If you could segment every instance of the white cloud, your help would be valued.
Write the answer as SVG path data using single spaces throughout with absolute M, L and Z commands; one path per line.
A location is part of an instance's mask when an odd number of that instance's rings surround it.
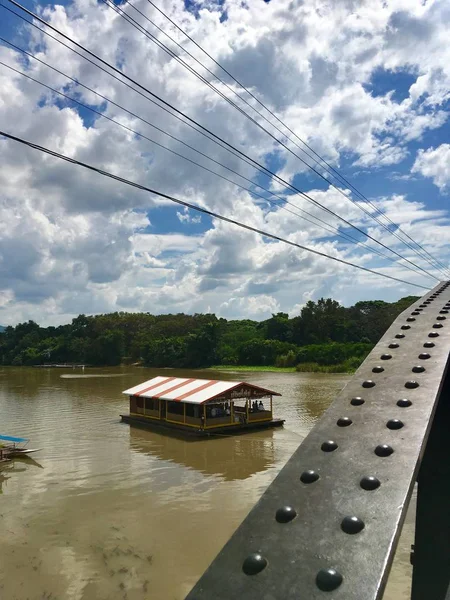
M 63 322 L 81 311 L 89 313 L 113 310 L 147 310 L 152 312 L 212 310 L 225 316 L 264 317 L 279 310 L 295 311 L 312 295 L 331 295 L 350 303 L 370 293 L 390 300 L 404 292 L 402 288 L 302 251 L 185 210 L 168 211 L 169 202 L 0 139 L 0 325 L 31 317 L 43 323 Z M 227 0 L 221 10 L 215 3 L 200 3 L 198 18 L 186 10 L 183 0 L 176 0 L 165 7 L 170 16 L 335 166 L 344 158 L 368 169 L 401 163 L 408 154 L 408 141 L 419 141 L 427 131 L 443 126 L 450 79 L 450 56 L 447 41 L 448 4 L 443 0 L 424 3 L 417 0 L 376 0 L 303 3 L 280 0 L 266 4 Z M 350 242 L 333 240 L 321 227 L 296 218 L 299 208 L 342 230 L 344 224 L 301 197 L 289 195 L 289 211 L 259 201 L 235 186 L 100 117 L 96 119 L 0 65 L 0 128 L 175 196 L 326 253 L 415 282 L 428 282 L 403 266 L 381 261 L 368 247 L 356 252 Z M 279 149 L 275 142 L 105 6 L 93 0 L 79 0 L 68 6 L 51 6 L 42 11 L 46 19 L 110 62 L 122 65 L 126 73 L 259 162 L 273 166 L 268 156 L 276 153 L 280 176 L 290 181 L 306 169 L 293 154 Z M 58 75 L 31 59 L 26 61 L 7 46 L 0 46 L 0 60 L 103 111 L 108 116 L 247 188 L 249 183 L 212 161 L 208 157 L 253 180 L 257 171 L 220 147 L 64 48 L 33 30 L 28 47 L 41 58 L 142 117 L 146 123 Z M 448 213 L 429 210 L 414 197 L 388 196 L 372 200 L 431 252 L 445 253 L 449 232 Z M 337 191 L 318 189 L 318 180 L 312 177 L 306 188 L 310 196 L 362 228 L 370 227 L 371 236 L 415 257 Z M 369 91 L 371 77 L 380 69 L 412 73 L 416 79 L 404 101 L 395 100 L 393 94 L 375 95 Z M 413 171 L 431 178 L 443 190 L 448 183 L 448 144 L 418 153 Z M 165 20 L 144 0 L 134 4 L 167 30 Z M 152 123 L 203 152 L 203 157 L 148 125 Z M 208 59 L 171 28 L 169 32 L 203 62 Z M 283 195 L 283 187 L 260 176 L 263 185 Z M 203 227 L 203 234 L 189 235 L 192 225 Z M 22 45 L 28 37 L 18 33 L 14 38 Z M 220 11 L 226 9 L 227 19 L 221 22 Z M 260 121 L 278 137 L 277 129 Z M 183 56 L 193 67 L 200 68 L 190 58 Z M 305 157 L 293 144 L 291 150 Z M 359 239 L 362 235 L 343 229 Z
M 450 182 L 450 144 L 442 144 L 436 148 L 429 148 L 426 150 L 419 150 L 414 164 L 411 170 L 414 173 L 419 173 L 425 177 L 430 177 L 435 185 L 439 187 L 443 191 L 447 188 Z

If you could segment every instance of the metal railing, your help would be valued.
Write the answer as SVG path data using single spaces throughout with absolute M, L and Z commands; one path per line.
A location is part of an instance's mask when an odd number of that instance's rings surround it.
M 318 599 L 373 600 L 382 598 L 393 557 L 414 485 L 418 481 L 415 541 L 413 559 L 412 600 L 450 600 L 450 378 L 447 373 L 450 344 L 450 282 L 443 282 L 399 316 L 284 467 L 187 597 L 188 600 L 313 600 Z

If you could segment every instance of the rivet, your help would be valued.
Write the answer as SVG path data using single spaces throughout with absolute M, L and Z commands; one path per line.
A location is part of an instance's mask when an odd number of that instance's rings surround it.
M 244 560 L 242 567 L 243 572 L 247 575 L 255 575 L 262 571 L 267 565 L 267 560 L 258 552 L 251 554 Z
M 384 368 L 381 366 L 375 366 L 372 370 L 372 372 L 376 373 L 380 373 L 384 371 Z
M 382 354 L 380 357 L 381 360 L 389 360 L 393 357 L 391 356 L 393 355 L 385 353 L 387 354 Z
M 409 389 L 414 389 L 420 386 L 418 382 L 413 380 L 410 380 L 405 383 L 405 387 Z
M 364 404 L 365 400 L 363 398 L 359 397 L 355 397 L 351 399 L 350 403 L 354 406 L 359 406 L 363 404 Z
M 318 480 L 320 476 L 319 475 L 316 471 L 312 470 L 309 470 L 305 471 L 301 474 L 300 479 L 303 483 L 308 484 L 312 483 Z
M 330 440 L 323 442 L 321 446 L 321 450 L 325 452 L 332 452 L 338 448 L 338 444 L 335 442 L 331 440 Z
M 426 300 L 424 303 L 426 305 L 428 305 L 432 302 L 430 300 Z
M 442 321 L 442 320 L 446 320 L 446 318 L 447 317 L 441 315 L 437 316 L 437 320 Z
M 404 425 L 404 424 L 401 420 L 397 419 L 390 419 L 387 423 L 386 425 L 388 429 L 392 430 L 396 430 L 401 429 Z
M 395 349 L 399 347 L 399 344 L 394 342 L 390 344 L 389 343 L 389 348 L 391 349 Z
M 294 519 L 297 515 L 296 511 L 293 507 L 289 506 L 285 506 L 280 508 L 276 511 L 276 515 L 275 517 L 277 522 L 282 523 L 287 523 Z
M 418 309 L 417 309 L 410 314 L 414 315 L 420 315 L 420 313 Z
M 405 337 L 405 335 L 403 334 L 397 334 L 396 333 L 395 338 L 400 339 L 406 338 Z
M 397 402 L 397 406 L 402 407 L 409 407 L 413 404 L 412 403 L 409 399 L 399 399 Z
M 372 476 L 365 476 L 361 479 L 360 484 L 361 488 L 367 491 L 371 491 L 376 489 L 380 486 L 380 482 L 376 477 Z
M 421 306 L 415 309 L 417 311 L 423 311 L 423 309 L 422 304 Z M 412 314 L 414 314 L 413 312 Z
M 346 427 L 351 425 L 352 424 L 352 420 L 348 417 L 342 417 L 338 419 L 337 424 L 340 427 Z
M 433 331 L 428 334 L 428 337 L 433 338 L 435 338 L 439 336 L 439 333 L 434 331 Z
M 444 326 L 440 323 L 434 323 L 433 326 L 434 329 L 438 329 L 443 327 Z
M 412 368 L 412 372 L 417 373 L 421 373 L 425 371 L 425 367 L 424 367 L 421 365 L 417 365 Z
M 440 314 L 448 314 L 449 311 L 445 309 L 444 309 L 440 311 L 439 310 Z
M 402 325 L 401 328 L 403 330 L 408 330 L 412 327 L 409 325 Z
M 422 309 L 426 307 L 426 304 L 425 303 L 421 303 L 423 304 L 419 305 Z
M 367 388 L 371 388 L 375 386 L 376 385 L 374 381 L 370 380 L 367 380 L 362 383 L 362 387 Z
M 381 444 L 383 445 L 378 445 L 375 449 L 375 454 L 380 457 L 386 457 L 391 455 L 394 451 L 392 447 L 386 444 Z
M 326 569 L 321 569 L 318 573 L 316 577 L 316 584 L 318 588 L 322 591 L 332 591 L 338 588 L 341 584 L 343 580 L 342 576 L 339 572 L 332 568 Z
M 364 529 L 365 525 L 363 521 L 359 518 L 355 516 L 345 516 L 341 523 L 341 528 L 345 533 L 350 534 L 354 534 L 358 533 Z
M 426 360 L 432 357 L 431 356 L 429 353 L 422 353 L 418 355 L 418 358 L 422 360 Z
M 423 345 L 424 348 L 431 348 L 435 347 L 435 343 L 433 342 L 425 342 Z
M 413 317 L 409 317 L 405 320 L 408 322 L 414 322 L 416 319 Z

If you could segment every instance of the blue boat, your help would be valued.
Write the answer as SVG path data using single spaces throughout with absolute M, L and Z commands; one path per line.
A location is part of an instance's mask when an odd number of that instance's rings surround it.
M 0 446 L 1 454 L 4 459 L 8 459 L 13 457 L 24 456 L 38 451 L 41 449 L 31 449 L 26 447 L 30 439 L 4 435 L 0 435 Z

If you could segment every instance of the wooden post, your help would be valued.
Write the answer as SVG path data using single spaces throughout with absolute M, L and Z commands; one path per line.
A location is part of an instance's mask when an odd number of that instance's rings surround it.
M 183 403 L 184 411 L 183 410 L 183 415 L 184 419 L 183 422 L 186 423 L 186 403 Z
M 248 424 L 249 421 L 249 405 L 248 398 L 246 398 L 246 420 Z
M 158 399 L 158 408 L 159 416 L 159 420 L 161 420 L 161 401 L 162 400 Z
M 272 401 L 273 399 L 271 394 L 270 396 L 270 407 L 271 419 L 273 419 L 273 405 Z
M 203 423 L 205 429 L 206 426 L 206 404 L 204 404 L 203 407 L 203 416 L 204 418 Z

